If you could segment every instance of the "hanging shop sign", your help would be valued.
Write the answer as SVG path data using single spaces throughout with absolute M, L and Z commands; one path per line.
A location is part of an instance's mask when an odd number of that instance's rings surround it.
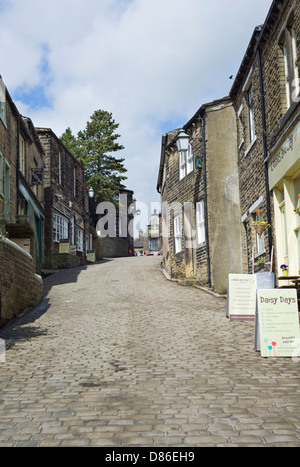
M 35 185 L 42 184 L 43 170 L 42 168 L 32 168 L 31 171 L 31 185 Z

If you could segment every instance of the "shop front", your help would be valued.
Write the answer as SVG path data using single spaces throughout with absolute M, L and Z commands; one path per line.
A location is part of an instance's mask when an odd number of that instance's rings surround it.
M 298 276 L 300 267 L 300 213 L 297 212 L 297 206 L 300 207 L 300 117 L 299 113 L 271 152 L 268 159 L 269 189 L 273 191 L 274 199 L 275 243 L 277 263 L 277 275 L 282 277 L 283 271 L 287 269 L 288 276 Z

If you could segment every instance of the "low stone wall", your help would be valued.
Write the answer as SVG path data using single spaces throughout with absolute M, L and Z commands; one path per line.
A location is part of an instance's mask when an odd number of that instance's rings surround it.
M 59 269 L 67 269 L 81 266 L 85 264 L 85 260 L 83 256 L 72 255 L 70 254 L 64 253 L 62 254 L 53 254 L 52 257 L 52 269 L 56 270 Z
M 0 242 L 0 327 L 15 317 L 22 312 L 33 308 L 39 304 L 43 296 L 43 280 L 39 275 L 35 274 L 33 258 L 27 252 L 11 241 L 3 238 Z

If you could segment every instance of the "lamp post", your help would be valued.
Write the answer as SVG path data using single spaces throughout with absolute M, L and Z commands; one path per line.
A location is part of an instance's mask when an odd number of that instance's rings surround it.
M 92 187 L 89 189 L 89 198 L 93 198 L 94 196 L 94 191 Z

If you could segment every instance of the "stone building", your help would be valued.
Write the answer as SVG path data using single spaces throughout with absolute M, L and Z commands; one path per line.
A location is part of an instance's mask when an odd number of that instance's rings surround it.
M 231 99 L 228 97 L 203 105 L 183 128 L 163 135 L 160 166 L 157 187 L 162 197 L 162 220 L 163 252 L 166 271 L 172 276 L 194 279 L 199 283 L 211 287 L 219 293 L 227 292 L 228 274 L 241 272 L 242 268 L 240 232 L 240 217 L 238 183 L 238 173 L 236 147 L 236 119 Z M 182 138 L 186 140 L 185 148 L 177 145 Z
M 265 269 L 269 270 L 275 264 L 276 276 L 282 275 L 281 264 L 287 264 L 291 275 L 298 275 L 300 262 L 300 217 L 293 211 L 297 209 L 300 191 L 300 123 L 299 104 L 300 8 L 299 1 L 287 0 L 275 0 L 272 4 L 264 24 L 256 28 L 253 35 L 230 93 L 235 102 L 238 130 L 238 156 L 241 206 L 243 229 L 243 256 L 244 272 L 256 271 L 258 259 L 265 263 Z M 263 215 L 266 222 L 270 225 L 260 237 L 255 232 L 254 223 L 258 214 Z
M 42 298 L 43 290 L 42 278 L 37 274 L 41 269 L 44 255 L 43 246 L 45 212 L 43 205 L 43 189 L 44 153 L 31 121 L 21 116 L 10 95 L 1 77 L 0 78 L 0 327 L 20 313 L 38 304 Z
M 46 219 L 45 224 L 45 269 L 56 269 L 77 266 L 85 263 L 89 239 L 88 217 L 88 196 L 83 167 L 63 144 L 50 128 L 35 128 L 44 149 L 45 155 L 44 192 Z
M 134 216 L 136 212 L 136 201 L 134 198 L 134 192 L 126 188 L 120 188 L 118 203 L 115 205 L 110 202 L 101 203 L 97 206 L 96 213 L 98 219 L 96 228 L 98 234 L 101 238 L 103 249 L 103 257 L 125 257 L 134 255 Z
M 21 116 L 10 95 L 2 79 L 0 79 L 0 98 L 1 102 L 0 125 L 0 210 L 2 227 L 7 233 L 7 237 L 29 253 L 33 257 L 36 271 L 40 271 L 44 258 L 44 225 L 45 213 L 43 204 L 44 200 L 44 152 L 37 134 L 30 119 Z

